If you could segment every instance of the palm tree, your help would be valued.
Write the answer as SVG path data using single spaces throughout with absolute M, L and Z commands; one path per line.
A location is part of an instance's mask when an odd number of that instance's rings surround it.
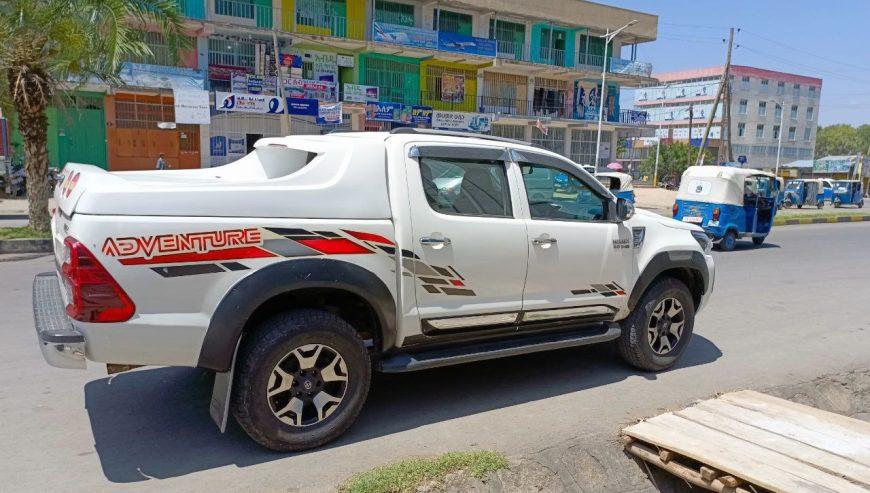
M 140 36 L 141 30 L 150 25 L 160 30 L 175 52 L 183 45 L 183 21 L 175 0 L 1 0 L 0 5 L 0 101 L 17 112 L 20 133 L 23 137 L 30 223 L 33 229 L 43 232 L 49 230 L 48 200 L 50 192 L 46 183 L 48 167 L 46 109 L 51 105 L 63 105 L 64 96 L 86 82 L 95 80 L 114 85 L 121 84 L 118 75 L 122 62 L 133 57 L 150 57 L 152 53 Z

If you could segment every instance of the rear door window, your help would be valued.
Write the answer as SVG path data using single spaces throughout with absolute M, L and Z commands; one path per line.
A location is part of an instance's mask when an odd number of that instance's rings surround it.
M 426 199 L 431 208 L 437 212 L 444 214 L 490 217 L 513 217 L 505 164 L 502 160 L 476 159 L 465 159 L 438 157 L 420 157 L 420 171 Z

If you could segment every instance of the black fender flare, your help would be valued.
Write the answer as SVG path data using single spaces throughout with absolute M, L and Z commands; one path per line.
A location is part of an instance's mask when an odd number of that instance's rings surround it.
M 681 268 L 696 272 L 702 277 L 701 295 L 705 293 L 709 285 L 710 274 L 704 256 L 701 252 L 690 250 L 676 250 L 657 253 L 647 264 L 637 280 L 629 297 L 628 308 L 632 311 L 649 286 L 659 275 L 668 270 Z
M 246 323 L 257 308 L 273 297 L 299 290 L 313 288 L 327 288 L 345 290 L 366 300 L 373 308 L 378 318 L 382 334 L 382 347 L 385 351 L 396 343 L 396 302 L 385 283 L 369 270 L 349 262 L 327 258 L 307 258 L 283 261 L 266 266 L 241 279 L 225 295 L 212 315 L 203 341 L 197 366 L 223 373 L 230 369 L 236 347 Z

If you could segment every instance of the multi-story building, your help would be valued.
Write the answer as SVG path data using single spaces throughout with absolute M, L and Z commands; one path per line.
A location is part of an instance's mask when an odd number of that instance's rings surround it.
M 731 137 L 734 156 L 746 156 L 748 166 L 774 170 L 780 133 L 783 132 L 780 163 L 812 158 L 814 152 L 822 79 L 752 67 L 731 65 Z M 657 128 L 656 135 L 664 139 L 689 140 L 689 114 L 691 108 L 692 118 L 691 138 L 694 145 L 701 139 L 722 77 L 723 66 L 656 74 L 659 85 L 635 90 L 635 107 L 648 111 L 650 124 Z M 722 145 L 725 135 L 722 130 L 724 107 L 720 104 L 713 120 L 709 138 L 709 147 L 715 151 Z
M 90 92 L 82 95 L 83 108 L 105 123 L 87 133 L 92 139 L 106 141 L 103 161 L 111 169 L 153 168 L 158 153 L 165 153 L 171 167 L 213 166 L 232 161 L 248 151 L 259 137 L 344 130 L 380 130 L 409 125 L 485 132 L 532 142 L 586 164 L 594 164 L 599 103 L 602 92 L 605 103 L 599 165 L 616 159 L 616 130 L 646 125 L 646 112 L 620 108 L 620 88 L 652 84 L 650 64 L 636 60 L 637 45 L 657 39 L 657 16 L 579 0 L 550 0 L 531 5 L 521 0 L 180 0 L 191 47 L 174 58 L 158 31 L 141 34 L 156 57 L 126 65 L 122 77 L 127 85 L 116 88 L 89 86 Z M 208 124 L 175 123 L 175 95 L 182 90 L 209 91 L 211 108 Z M 67 144 L 53 162 L 81 159 L 79 151 Z M 606 47 L 602 36 L 629 23 Z M 606 71 L 606 87 L 601 87 L 602 69 Z M 287 106 L 291 115 L 281 114 Z

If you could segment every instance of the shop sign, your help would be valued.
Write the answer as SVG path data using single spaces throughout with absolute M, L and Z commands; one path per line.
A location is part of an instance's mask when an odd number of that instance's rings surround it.
M 411 113 L 411 122 L 413 123 L 431 125 L 432 119 L 433 108 L 428 106 L 412 106 Z
M 210 107 L 209 94 L 207 91 L 195 90 L 174 90 L 173 93 L 174 98 L 175 122 L 185 124 L 210 124 Z
M 134 87 L 205 90 L 205 75 L 203 71 L 182 67 L 174 67 L 148 64 L 124 63 L 121 68 L 119 76 L 125 85 Z
M 375 41 L 392 43 L 433 50 L 438 48 L 438 33 L 432 30 L 385 23 L 373 22 L 373 40 Z
M 340 124 L 342 120 L 342 103 L 338 103 L 325 105 L 319 105 L 318 114 L 316 122 L 319 125 L 336 124 Z
M 344 67 L 353 68 L 355 65 L 355 60 L 353 56 L 343 55 L 337 55 L 336 59 L 338 67 Z
M 490 57 L 495 57 L 497 52 L 496 40 L 473 37 L 456 33 L 440 32 L 437 34 L 438 40 L 438 49 L 445 51 L 464 53 L 474 55 Z
M 487 132 L 491 129 L 491 125 L 494 118 L 492 114 L 471 113 L 461 112 L 443 111 L 435 110 L 432 114 L 432 128 L 439 129 L 478 132 Z
M 233 155 L 244 155 L 246 152 L 246 138 L 228 138 L 228 148 L 227 153 Z
M 318 111 L 319 103 L 317 99 L 297 98 L 286 98 L 289 113 L 295 115 L 313 116 L 318 117 Z
M 280 65 L 283 67 L 292 68 L 302 68 L 302 57 L 297 54 L 291 54 L 281 53 L 279 56 Z
M 219 135 L 210 137 L 210 156 L 227 156 L 227 140 L 225 136 Z
M 313 99 L 330 102 L 335 102 L 338 100 L 337 95 L 337 86 L 335 82 L 327 81 L 319 81 L 304 79 L 297 79 L 291 78 L 285 80 L 285 96 L 289 98 L 300 98 Z
M 284 105 L 279 97 L 266 95 L 257 95 L 234 93 L 230 93 L 217 91 L 215 94 L 215 106 L 217 111 L 224 111 L 267 114 L 280 114 L 284 112 Z
M 344 88 L 343 100 L 346 102 L 359 102 L 363 103 L 367 101 L 375 101 L 379 100 L 379 88 L 376 86 L 370 86 L 345 83 Z
M 400 103 L 369 101 L 366 104 L 366 119 L 374 121 L 387 121 L 394 122 L 411 123 L 412 106 Z

